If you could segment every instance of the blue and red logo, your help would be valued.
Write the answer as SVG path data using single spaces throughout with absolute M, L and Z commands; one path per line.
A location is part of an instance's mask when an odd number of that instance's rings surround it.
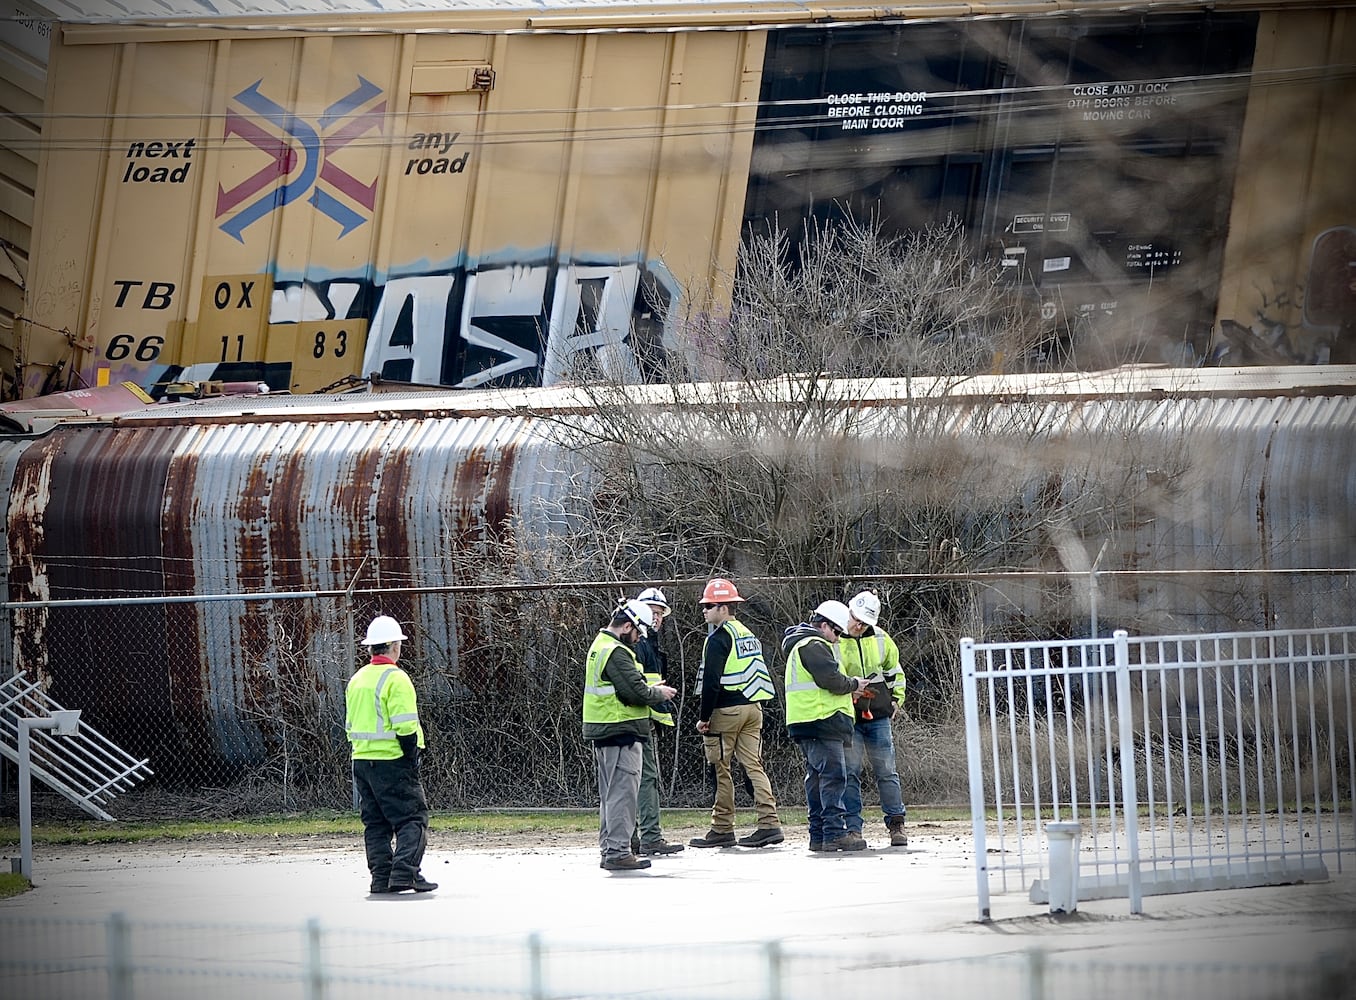
M 226 191 L 219 183 L 215 218 L 228 217 L 219 227 L 243 244 L 243 230 L 277 209 L 304 197 L 313 207 L 339 224 L 341 238 L 370 218 L 375 206 L 377 177 L 366 185 L 335 163 L 333 156 L 350 143 L 371 132 L 384 135 L 386 103 L 382 89 L 359 75 L 359 86 L 325 110 L 314 127 L 259 92 L 262 79 L 234 96 L 235 106 L 228 106 L 224 137 L 239 136 L 271 159 L 248 178 Z

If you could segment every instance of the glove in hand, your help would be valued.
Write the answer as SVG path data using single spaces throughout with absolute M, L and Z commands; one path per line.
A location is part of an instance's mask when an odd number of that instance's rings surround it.
M 397 738 L 402 750 L 402 758 L 413 768 L 418 768 L 420 754 L 417 734 L 412 733 L 407 735 L 398 735 Z

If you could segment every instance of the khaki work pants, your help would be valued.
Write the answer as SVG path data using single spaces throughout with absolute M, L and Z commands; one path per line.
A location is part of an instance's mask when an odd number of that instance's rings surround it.
M 717 832 L 733 832 L 735 824 L 734 786 L 731 771 L 731 761 L 737 758 L 751 781 L 755 801 L 758 828 L 776 828 L 780 826 L 776 802 L 761 760 L 762 710 L 756 703 L 715 709 L 709 721 L 710 729 L 703 737 L 706 760 L 715 766 L 716 792 L 712 812 L 711 829 Z

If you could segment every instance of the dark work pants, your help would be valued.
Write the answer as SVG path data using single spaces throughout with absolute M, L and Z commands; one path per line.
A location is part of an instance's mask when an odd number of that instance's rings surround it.
M 403 759 L 391 760 L 353 760 L 353 772 L 360 799 L 360 813 L 363 824 L 366 856 L 374 887 L 390 881 L 402 884 L 412 883 L 420 868 L 426 845 L 429 813 L 418 770 Z

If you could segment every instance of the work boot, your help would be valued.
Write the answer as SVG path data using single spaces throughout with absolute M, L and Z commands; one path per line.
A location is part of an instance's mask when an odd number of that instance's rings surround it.
M 827 852 L 838 852 L 859 851 L 867 848 L 867 843 L 861 834 L 850 831 L 834 839 L 824 841 L 823 850 Z
M 683 845 L 668 842 L 662 837 L 656 840 L 642 843 L 637 853 L 654 856 L 663 855 L 668 855 L 680 852 L 685 849 Z
M 387 894 L 392 892 L 388 884 L 384 883 L 379 884 L 374 881 L 370 886 L 370 894 L 374 895 Z
M 438 884 L 426 880 L 421 874 L 416 874 L 412 881 L 393 881 L 389 883 L 387 891 L 391 893 L 398 893 L 411 890 L 416 893 L 424 893 L 433 891 L 438 888 Z
M 781 828 L 758 828 L 752 834 L 737 841 L 738 846 L 744 847 L 755 848 L 780 844 L 785 840 Z
M 720 832 L 713 829 L 707 832 L 704 836 L 690 839 L 689 846 L 704 848 L 735 846 L 737 841 L 734 831 Z
M 809 845 L 809 850 L 812 852 L 821 852 L 825 851 L 824 841 L 820 840 L 810 840 Z
M 605 870 L 628 871 L 648 869 L 652 866 L 648 858 L 640 858 L 632 854 L 608 857 L 601 860 L 600 867 Z
M 890 846 L 895 847 L 906 847 L 908 842 L 904 827 L 904 822 L 902 819 L 893 821 L 888 824 L 888 828 L 890 835 Z

